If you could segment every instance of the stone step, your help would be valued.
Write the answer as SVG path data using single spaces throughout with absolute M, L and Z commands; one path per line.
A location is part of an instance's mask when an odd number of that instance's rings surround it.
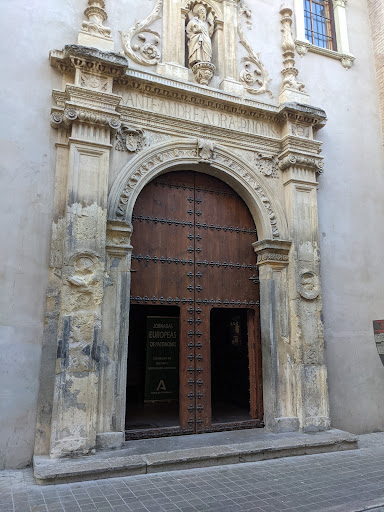
M 196 468 L 267 460 L 285 457 L 314 454 L 353 449 L 357 449 L 357 437 L 349 433 L 334 429 L 329 431 L 306 434 L 297 432 L 274 434 L 261 429 L 235 431 L 134 441 L 127 441 L 122 449 L 97 452 L 95 455 L 81 456 L 70 458 L 52 459 L 47 456 L 35 456 L 33 461 L 35 481 L 40 484 L 53 484 L 84 480 L 89 480 Z

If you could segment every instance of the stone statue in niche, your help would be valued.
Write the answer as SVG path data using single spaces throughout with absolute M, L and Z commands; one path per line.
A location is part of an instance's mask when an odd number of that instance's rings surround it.
M 190 20 L 186 28 L 187 37 L 188 39 L 189 65 L 194 74 L 197 82 L 203 85 L 208 85 L 214 75 L 215 67 L 211 62 L 212 58 L 212 43 L 211 39 L 214 31 L 214 18 L 212 12 L 207 13 L 206 7 L 202 4 L 196 4 L 189 14 Z

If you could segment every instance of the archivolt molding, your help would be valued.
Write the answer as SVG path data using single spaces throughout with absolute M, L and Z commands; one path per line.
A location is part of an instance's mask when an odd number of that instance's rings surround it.
M 166 146 L 160 144 L 142 152 L 124 166 L 114 183 L 110 192 L 108 203 L 108 214 L 109 220 L 124 221 L 130 224 L 133 208 L 136 200 L 143 187 L 158 175 L 174 168 L 187 167 L 198 170 L 197 165 L 201 162 L 201 158 L 198 140 L 188 142 L 184 140 L 175 142 Z M 238 156 L 234 157 L 230 151 L 220 146 L 215 146 L 213 157 L 205 165 L 203 172 L 210 173 L 228 182 L 243 197 L 255 219 L 256 226 L 260 237 L 274 239 L 284 238 L 287 234 L 287 225 L 284 213 L 280 204 L 276 202 L 268 185 L 261 182 L 251 166 Z M 216 170 L 223 171 L 222 175 L 218 174 Z

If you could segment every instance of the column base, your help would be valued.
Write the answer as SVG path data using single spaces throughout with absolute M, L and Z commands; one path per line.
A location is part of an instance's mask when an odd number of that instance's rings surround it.
M 305 418 L 305 420 L 303 428 L 304 432 L 308 433 L 311 432 L 319 432 L 328 430 L 331 428 L 330 419 L 331 418 L 319 416 L 315 416 L 313 417 L 309 417 Z
M 123 446 L 125 439 L 124 432 L 106 432 L 102 433 L 96 435 L 96 446 L 97 450 L 114 449 L 119 449 Z
M 280 418 L 275 418 L 275 425 L 274 430 L 276 433 L 295 432 L 300 430 L 300 423 L 298 418 L 296 417 L 278 417 Z
M 307 93 L 301 92 L 297 90 L 287 88 L 282 92 L 280 94 L 278 98 L 279 104 L 290 103 L 294 102 L 297 103 L 309 105 L 310 103 L 310 97 Z
M 220 84 L 220 89 L 221 89 L 226 92 L 234 94 L 238 96 L 243 96 L 245 92 L 244 85 L 239 82 L 235 81 L 237 80 L 227 78 L 223 80 Z

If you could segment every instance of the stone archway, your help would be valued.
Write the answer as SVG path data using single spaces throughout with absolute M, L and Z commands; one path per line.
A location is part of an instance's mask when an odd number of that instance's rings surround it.
M 240 158 L 236 157 L 223 147 L 216 147 L 203 153 L 196 142 L 182 141 L 165 146 L 156 146 L 140 154 L 122 169 L 113 185 L 109 196 L 108 213 L 107 253 L 109 258 L 108 271 L 111 281 L 117 283 L 117 288 L 109 287 L 105 290 L 103 316 L 109 316 L 108 320 L 103 320 L 103 326 L 108 324 L 108 329 L 103 330 L 103 337 L 119 357 L 101 372 L 100 380 L 103 384 L 100 388 L 99 411 L 100 424 L 98 438 L 104 439 L 102 432 L 124 431 L 127 345 L 129 325 L 129 301 L 131 258 L 132 248 L 130 244 L 132 211 L 137 198 L 146 184 L 166 171 L 189 168 L 218 177 L 230 185 L 245 201 L 254 219 L 259 235 L 259 241 L 254 243 L 260 267 L 262 359 L 266 370 L 263 378 L 265 422 L 268 427 L 274 427 L 276 423 L 277 409 L 281 409 L 278 396 L 278 337 L 288 336 L 288 332 L 278 330 L 271 322 L 288 324 L 288 268 L 290 242 L 284 239 L 287 235 L 287 226 L 283 210 L 266 186 L 261 184 L 250 166 Z M 288 429 L 299 427 L 299 422 L 288 418 Z M 116 384 L 117 394 L 113 388 L 111 382 Z M 286 400 L 295 401 L 291 395 Z

